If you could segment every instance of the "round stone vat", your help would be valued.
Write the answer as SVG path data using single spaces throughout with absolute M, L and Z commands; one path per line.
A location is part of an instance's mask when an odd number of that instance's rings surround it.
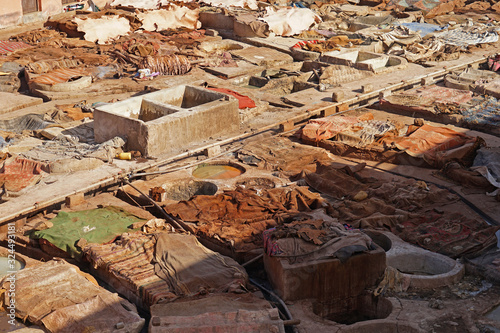
M 237 186 L 241 186 L 245 188 L 262 189 L 268 189 L 275 188 L 276 184 L 275 183 L 272 179 L 261 177 L 252 177 L 254 178 L 250 178 L 244 179 L 236 183 Z
M 0 279 L 10 273 L 7 272 L 19 271 L 24 268 L 26 264 L 23 259 L 18 256 L 9 256 L 8 251 L 3 251 L 0 255 Z M 3 252 L 7 252 L 8 253 L 3 253 Z
M 313 303 L 313 312 L 317 315 L 328 320 L 330 320 L 340 324 L 351 325 L 360 322 L 387 318 L 391 313 L 393 308 L 390 300 L 380 296 L 376 297 L 371 294 L 363 294 L 358 296 L 345 299 L 326 301 L 321 301 Z
M 387 255 L 387 265 L 397 269 L 410 280 L 410 287 L 422 289 L 430 289 L 444 286 L 458 282 L 463 277 L 465 270 L 463 265 L 456 261 L 443 255 L 431 252 L 413 252 L 407 251 L 400 252 L 394 255 Z
M 213 195 L 217 192 L 218 188 L 215 184 L 205 181 L 188 180 L 186 181 L 178 181 L 173 183 L 169 183 L 163 186 L 165 190 L 165 195 L 166 199 L 177 200 L 188 200 L 195 195 Z
M 235 163 L 229 162 L 224 163 L 201 164 L 193 171 L 192 175 L 196 178 L 203 179 L 220 180 L 229 179 L 237 177 L 246 172 L 245 168 Z
M 361 322 L 343 328 L 338 332 L 345 333 L 375 333 L 373 332 L 382 333 L 399 333 L 403 332 L 408 333 L 421 333 L 421 330 L 413 324 L 391 320 L 383 320 L 376 320 Z
M 391 239 L 382 233 L 378 232 L 374 230 L 364 230 L 364 233 L 368 235 L 373 241 L 376 244 L 382 248 L 386 252 L 388 252 L 392 247 L 392 243 Z

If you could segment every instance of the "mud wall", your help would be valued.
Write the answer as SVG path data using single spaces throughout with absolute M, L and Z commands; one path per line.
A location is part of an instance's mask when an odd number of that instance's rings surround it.
M 60 14 L 63 10 L 62 0 L 41 0 L 41 11 L 43 15 L 44 19 L 49 17 L 51 15 Z
M 3 28 L 16 25 L 22 22 L 22 1 L 16 1 L 2 0 L 0 3 L 0 28 Z

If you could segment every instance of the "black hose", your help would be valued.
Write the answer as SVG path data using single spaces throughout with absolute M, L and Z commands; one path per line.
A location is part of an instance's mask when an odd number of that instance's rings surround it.
M 285 313 L 287 321 L 293 321 L 292 316 L 283 300 L 278 296 L 274 293 L 263 286 L 262 285 L 251 278 L 249 278 L 249 281 L 257 287 L 263 292 L 267 294 L 272 297 L 275 301 L 279 303 L 283 309 Z M 292 329 L 294 333 L 298 333 L 298 331 L 296 327 L 292 325 Z

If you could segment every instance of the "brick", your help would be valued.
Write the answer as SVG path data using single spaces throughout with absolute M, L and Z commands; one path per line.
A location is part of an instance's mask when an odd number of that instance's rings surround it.
M 332 93 L 332 101 L 335 102 L 339 102 L 343 100 L 344 98 L 344 92 L 342 91 L 337 91 Z
M 331 106 L 329 107 L 328 107 L 323 110 L 321 110 L 320 115 L 322 117 L 326 117 L 336 113 L 337 111 L 337 107 L 335 106 Z
M 368 93 L 373 91 L 374 89 L 374 88 L 372 84 L 367 84 L 362 86 L 362 93 Z
M 379 93 L 379 99 L 383 99 L 391 95 L 392 95 L 392 91 L 390 90 L 386 90 Z
M 65 203 L 67 207 L 71 208 L 79 205 L 85 203 L 84 193 L 79 193 L 65 197 Z
M 349 104 L 345 103 L 338 105 L 337 106 L 337 112 L 341 112 L 346 111 L 349 109 Z
M 293 130 L 294 126 L 294 122 L 292 121 L 287 121 L 287 122 L 280 124 L 280 131 L 282 132 L 286 132 L 292 130 Z
M 431 77 L 426 77 L 421 79 L 421 85 L 423 86 L 430 85 L 434 83 L 434 79 Z
M 209 158 L 214 157 L 221 154 L 221 149 L 220 145 L 218 145 L 205 149 L 204 154 L 205 155 Z

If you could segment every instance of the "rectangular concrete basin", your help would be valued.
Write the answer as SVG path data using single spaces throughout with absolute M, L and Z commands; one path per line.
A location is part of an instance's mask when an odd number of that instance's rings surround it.
M 152 157 L 177 150 L 184 149 L 191 144 L 199 142 L 235 131 L 239 129 L 239 122 L 238 101 L 233 97 L 206 89 L 187 85 L 183 85 L 172 88 L 161 90 L 115 103 L 97 107 L 94 113 L 94 128 L 95 140 L 99 143 L 104 142 L 116 136 L 126 139 L 128 150 L 140 151 L 143 156 Z
M 274 289 L 283 300 L 290 301 L 305 299 L 314 299 L 318 301 L 338 301 L 359 296 L 367 288 L 375 286 L 378 280 L 384 273 L 386 266 L 385 250 L 377 246 L 375 250 L 353 255 L 344 262 L 336 258 L 326 259 L 315 259 L 291 262 L 287 259 L 264 255 L 264 265 L 269 279 Z

